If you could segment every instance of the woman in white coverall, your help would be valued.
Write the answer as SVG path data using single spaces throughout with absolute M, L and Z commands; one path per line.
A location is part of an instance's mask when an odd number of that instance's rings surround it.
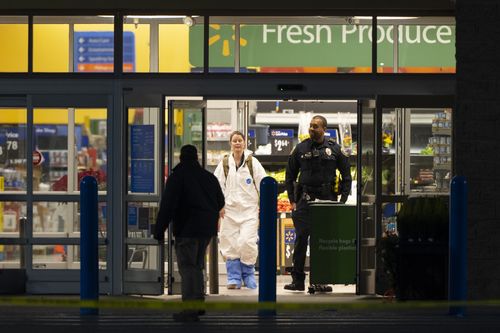
M 230 136 L 231 155 L 226 155 L 218 165 L 214 173 L 218 179 L 225 196 L 225 217 L 221 220 L 219 249 L 226 261 L 227 275 L 227 289 L 240 289 L 243 282 L 246 287 L 253 289 L 257 287 L 254 274 L 256 261 L 258 253 L 259 197 L 260 182 L 266 175 L 265 170 L 257 159 L 251 156 L 252 152 L 246 149 L 245 137 L 241 132 L 235 131 Z

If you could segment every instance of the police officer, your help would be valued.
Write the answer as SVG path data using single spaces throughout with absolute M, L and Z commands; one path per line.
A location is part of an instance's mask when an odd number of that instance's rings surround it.
M 340 193 L 340 202 L 345 203 L 350 192 L 352 182 L 348 157 L 333 139 L 326 139 L 324 135 L 327 127 L 327 121 L 323 116 L 317 115 L 311 119 L 309 130 L 310 138 L 298 144 L 289 157 L 286 173 L 286 186 L 292 207 L 292 217 L 296 233 L 293 257 L 292 283 L 285 285 L 284 289 L 304 291 L 305 287 L 304 283 L 305 277 L 304 269 L 308 240 L 310 233 L 309 209 L 308 203 L 316 199 L 336 201 Z M 340 171 L 341 177 L 338 194 L 335 192 L 336 168 Z M 296 177 L 300 174 L 298 181 Z

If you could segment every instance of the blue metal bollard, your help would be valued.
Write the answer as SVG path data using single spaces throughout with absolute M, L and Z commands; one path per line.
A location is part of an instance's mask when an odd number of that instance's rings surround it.
M 461 176 L 455 176 L 451 182 L 450 205 L 449 247 L 449 301 L 466 301 L 467 297 L 467 182 L 465 177 Z M 461 316 L 465 316 L 465 306 L 449 306 L 449 315 Z
M 98 261 L 98 201 L 97 182 L 95 178 L 91 176 L 85 176 L 80 183 L 80 229 L 81 234 L 80 241 L 80 254 L 81 258 L 80 273 L 80 300 L 97 301 L 99 296 Z M 82 308 L 80 310 L 80 315 L 98 315 L 98 308 Z
M 259 239 L 259 303 L 264 302 L 276 302 L 276 278 L 277 252 L 276 248 L 277 230 L 276 224 L 277 222 L 277 183 L 275 179 L 271 177 L 266 177 L 261 181 L 260 188 L 260 216 Z M 273 309 L 262 309 L 258 311 L 260 316 L 274 316 L 277 312 Z

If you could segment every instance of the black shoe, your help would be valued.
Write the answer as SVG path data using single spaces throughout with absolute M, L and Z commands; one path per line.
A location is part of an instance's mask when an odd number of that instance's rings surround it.
M 197 309 L 197 314 L 200 315 L 205 315 L 206 314 L 206 310 L 204 309 L 199 309 L 198 311 Z
M 305 289 L 305 287 L 304 282 L 292 282 L 292 283 L 285 285 L 284 288 L 285 290 L 300 291 L 304 291 Z
M 324 284 L 312 284 L 311 287 L 317 292 L 332 292 L 332 287 L 330 285 Z
M 199 320 L 199 311 L 202 311 L 200 310 L 183 310 L 183 311 L 176 313 L 173 314 L 173 320 L 177 322 L 198 322 Z

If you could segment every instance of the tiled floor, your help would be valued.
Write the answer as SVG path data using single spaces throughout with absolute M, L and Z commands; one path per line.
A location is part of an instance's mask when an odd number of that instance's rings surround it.
M 243 287 L 238 290 L 230 290 L 226 288 L 226 278 L 225 274 L 219 274 L 219 295 L 247 295 L 258 294 L 258 289 L 253 290 Z M 288 275 L 277 275 L 277 286 L 276 291 L 277 295 L 287 295 L 300 294 L 300 292 L 294 292 L 288 291 L 284 289 L 284 285 L 291 282 L 291 277 Z M 333 290 L 334 294 L 338 293 L 343 294 L 355 294 L 355 285 L 331 285 Z M 307 292 L 308 279 L 306 277 L 306 290 Z M 256 276 L 257 280 L 258 282 L 258 276 Z

